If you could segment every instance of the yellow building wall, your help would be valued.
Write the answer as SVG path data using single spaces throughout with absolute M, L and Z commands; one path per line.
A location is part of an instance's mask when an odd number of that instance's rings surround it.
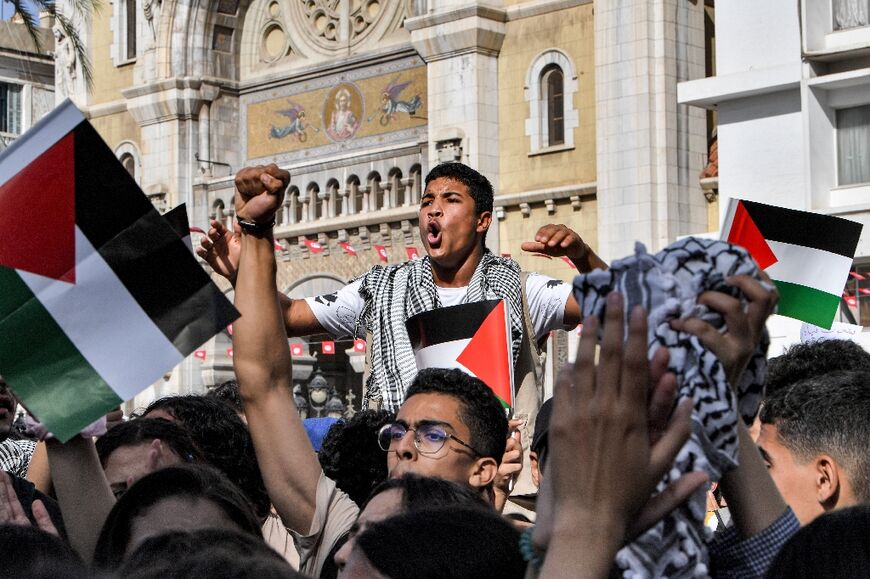
M 114 11 L 118 0 L 103 3 L 101 9 L 92 15 L 91 61 L 94 74 L 94 86 L 88 102 L 93 105 L 115 101 L 123 98 L 120 91 L 133 85 L 133 62 L 116 68 L 112 56 L 112 46 L 113 42 L 112 21 Z
M 506 26 L 506 35 L 499 57 L 499 73 L 500 193 L 528 191 L 563 185 L 591 182 L 596 180 L 595 129 L 594 43 L 593 7 L 591 3 L 576 7 L 509 22 Z M 531 139 L 525 135 L 525 123 L 530 114 L 530 104 L 525 100 L 524 91 L 527 72 L 533 61 L 542 51 L 556 47 L 569 55 L 575 67 L 578 86 L 573 96 L 573 103 L 579 114 L 579 126 L 574 129 L 574 150 L 529 156 Z
M 580 209 L 573 209 L 567 199 L 558 201 L 554 214 L 548 214 L 542 203 L 532 205 L 532 214 L 528 217 L 524 217 L 518 207 L 508 208 L 505 212 L 505 217 L 499 225 L 499 253 L 507 253 L 522 266 L 523 271 L 532 271 L 568 281 L 578 273 L 560 258 L 548 259 L 521 251 L 521 244 L 526 241 L 532 241 L 541 226 L 548 223 L 558 223 L 566 225 L 578 233 L 589 246 L 597 249 L 597 202 L 593 199 L 588 198 L 583 201 Z
M 93 118 L 89 119 L 95 129 L 113 151 L 116 149 L 121 142 L 129 140 L 136 144 L 141 153 L 143 149 L 141 142 L 140 128 L 131 115 L 125 111 L 125 112 Z

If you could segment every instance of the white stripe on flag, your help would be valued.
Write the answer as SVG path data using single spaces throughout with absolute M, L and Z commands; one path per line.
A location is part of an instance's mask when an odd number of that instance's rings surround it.
M 458 368 L 465 372 L 474 375 L 465 366 L 456 361 L 471 340 L 470 339 L 455 340 L 432 345 L 420 349 L 415 352 L 415 359 L 418 370 L 429 368 Z
M 3 185 L 86 119 L 71 101 L 67 100 L 45 117 L 34 127 L 24 135 L 18 138 L 6 152 L 0 167 L 0 186 Z
M 769 267 L 765 271 L 772 279 L 801 285 L 817 289 L 824 292 L 838 296 L 842 293 L 848 273 L 852 265 L 852 259 L 833 253 L 809 247 L 796 245 L 776 241 L 766 240 L 779 261 Z
M 93 368 L 124 401 L 130 399 L 162 376 L 166 370 L 180 363 L 184 358 L 143 310 L 77 226 L 76 229 L 76 284 L 71 284 L 18 270 L 18 274 Z

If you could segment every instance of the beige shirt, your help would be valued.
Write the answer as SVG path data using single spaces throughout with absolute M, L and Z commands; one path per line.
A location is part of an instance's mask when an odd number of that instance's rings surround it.
M 316 492 L 315 512 L 307 535 L 301 535 L 290 530 L 299 556 L 299 572 L 312 577 L 319 577 L 326 559 L 339 539 L 349 531 L 359 514 L 359 507 L 345 493 L 338 489 L 335 482 L 321 473 Z

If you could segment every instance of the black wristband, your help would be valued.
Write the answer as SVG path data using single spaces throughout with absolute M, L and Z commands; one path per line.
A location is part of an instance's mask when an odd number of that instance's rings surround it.
M 256 234 L 262 234 L 271 231 L 276 222 L 274 216 L 271 221 L 267 223 L 259 223 L 242 219 L 237 216 L 237 221 L 239 225 L 244 232 Z

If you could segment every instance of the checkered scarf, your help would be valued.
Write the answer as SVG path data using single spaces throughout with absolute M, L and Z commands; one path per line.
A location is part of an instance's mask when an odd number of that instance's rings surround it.
M 366 303 L 357 321 L 357 326 L 363 326 L 371 335 L 371 367 L 366 386 L 366 400 L 381 400 L 385 409 L 395 412 L 404 400 L 405 393 L 417 373 L 415 358 L 405 324 L 406 320 L 419 313 L 442 307 L 433 278 L 429 256 L 421 259 L 390 266 L 376 266 L 363 276 L 359 291 Z M 469 303 L 492 299 L 505 299 L 510 312 L 513 360 L 516 364 L 523 335 L 523 316 L 519 266 L 514 260 L 495 256 L 487 250 L 475 270 L 462 303 Z

